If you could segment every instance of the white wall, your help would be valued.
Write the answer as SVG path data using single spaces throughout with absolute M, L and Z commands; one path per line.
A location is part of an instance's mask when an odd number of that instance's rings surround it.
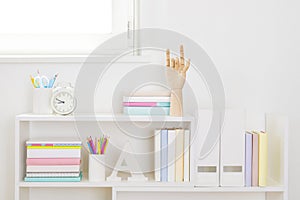
M 298 77 L 300 61 L 297 56 L 300 44 L 299 39 L 300 30 L 298 25 L 300 2 L 284 0 L 254 0 L 248 1 L 226 0 L 141 0 L 141 26 L 165 28 L 177 31 L 193 39 L 203 47 L 214 62 L 224 83 L 227 107 L 243 107 L 250 111 L 250 115 L 260 117 L 265 112 L 277 112 L 286 113 L 290 119 L 290 138 L 289 183 L 289 194 L 291 200 L 300 199 L 300 194 L 297 190 L 298 178 L 300 178 L 298 151 L 300 136 L 297 132 L 300 128 L 299 106 L 300 98 L 299 91 L 300 81 Z M 37 63 L 15 64 L 0 63 L 0 89 L 2 96 L 0 107 L 0 129 L 3 138 L 0 142 L 0 161 L 1 165 L 0 176 L 0 199 L 13 200 L 13 163 L 14 151 L 13 147 L 14 137 L 14 118 L 17 113 L 31 112 L 31 86 L 28 80 L 28 75 L 38 68 L 42 71 L 51 74 L 59 72 L 61 80 L 74 82 L 81 64 L 48 63 L 44 64 Z M 255 122 L 248 126 L 256 126 Z
M 300 199 L 298 181 L 300 177 L 298 149 L 300 137 L 298 133 L 300 129 L 299 121 L 300 107 L 300 89 L 299 69 L 300 61 L 298 53 L 300 44 L 299 35 L 300 31 L 299 18 L 300 1 L 287 0 L 253 0 L 249 1 L 231 0 L 150 0 L 141 0 L 141 17 L 142 27 L 153 27 L 170 29 L 181 33 L 191 38 L 203 47 L 214 62 L 221 76 L 225 89 L 227 107 L 243 107 L 247 109 L 249 117 L 261 117 L 264 112 L 276 112 L 288 114 L 290 121 L 289 150 L 289 200 Z M 260 126 L 259 121 L 252 124 L 248 124 L 248 128 L 252 128 L 256 125 Z

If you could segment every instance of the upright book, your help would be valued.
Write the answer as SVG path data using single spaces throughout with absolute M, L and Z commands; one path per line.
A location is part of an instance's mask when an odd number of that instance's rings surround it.
M 163 129 L 162 131 L 161 129 L 161 142 L 160 140 L 161 146 L 161 165 L 161 171 L 160 173 L 161 177 L 161 181 L 163 182 L 167 182 L 168 180 L 168 131 L 167 129 Z
M 247 187 L 251 187 L 252 185 L 252 133 L 250 132 L 246 132 L 245 135 L 245 186 Z
M 258 136 L 259 136 L 259 182 L 258 180 L 259 186 L 267 186 L 267 181 L 268 163 L 268 140 L 267 133 L 263 132 L 260 132 Z
M 154 163 L 155 161 L 154 167 L 155 181 L 161 181 L 161 162 L 160 164 L 161 156 L 161 149 L 160 151 L 161 143 L 161 130 L 156 129 L 154 132 L 154 138 L 155 142 L 154 147 Z
M 252 132 L 252 186 L 258 186 L 258 179 L 259 173 L 258 175 L 259 168 L 258 170 L 259 160 L 259 138 L 257 133 L 256 132 Z
M 184 162 L 184 178 L 183 176 L 184 182 L 189 182 L 190 180 L 190 132 L 189 130 L 185 130 L 184 133 L 184 156 L 183 154 Z
M 184 160 L 183 156 L 184 148 L 184 129 L 176 129 L 176 143 L 175 152 L 176 157 L 175 168 L 175 181 L 178 182 L 182 182 L 184 178 L 183 173 L 184 175 Z
M 174 182 L 175 180 L 175 163 L 176 159 L 175 158 L 176 154 L 175 150 L 176 146 L 176 130 L 174 129 L 168 129 L 168 181 L 170 182 Z

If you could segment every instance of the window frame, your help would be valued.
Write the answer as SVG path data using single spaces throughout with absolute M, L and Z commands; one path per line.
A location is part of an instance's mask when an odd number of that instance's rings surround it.
M 71 55 L 78 55 L 82 56 L 89 55 L 96 47 L 109 38 L 120 33 L 133 30 L 138 29 L 139 7 L 138 0 L 112 0 L 112 33 L 108 34 L 0 34 L 0 41 L 2 48 L 0 45 L 0 56 L 24 56 L 22 55 L 31 56 L 38 56 L 45 55 L 49 56 L 62 55 L 66 56 Z M 128 40 L 122 49 L 105 49 L 105 51 L 101 52 L 101 55 L 113 55 L 122 50 L 134 47 L 137 43 L 134 34 L 128 34 Z M 128 9 L 124 12 L 124 5 L 127 4 Z M 124 19 L 125 14 L 126 18 Z

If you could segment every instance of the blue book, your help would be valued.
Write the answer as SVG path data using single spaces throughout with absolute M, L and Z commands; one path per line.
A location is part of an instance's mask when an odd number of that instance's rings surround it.
M 169 115 L 170 111 L 170 107 L 124 107 L 123 109 L 123 113 L 129 115 L 148 115 L 146 116 L 153 115 Z
M 252 183 L 252 134 L 247 132 L 245 135 L 245 186 L 247 187 L 251 187 Z
M 168 180 L 168 131 L 167 129 L 163 129 L 162 131 L 161 129 L 161 181 L 163 182 L 167 182 Z
M 82 173 L 79 173 L 81 174 L 77 177 L 25 177 L 24 180 L 26 182 L 80 182 L 82 178 Z

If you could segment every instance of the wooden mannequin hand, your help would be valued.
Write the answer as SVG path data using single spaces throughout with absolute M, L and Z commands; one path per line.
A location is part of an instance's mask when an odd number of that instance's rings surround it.
M 183 115 L 182 100 L 182 89 L 184 85 L 186 76 L 186 72 L 188 69 L 190 65 L 190 60 L 188 60 L 185 64 L 183 47 L 181 44 L 180 49 L 180 58 L 178 58 L 174 59 L 174 58 L 170 59 L 170 52 L 171 51 L 167 50 L 166 55 L 166 76 L 168 85 L 171 89 L 171 100 L 170 115 L 173 116 L 181 116 Z

